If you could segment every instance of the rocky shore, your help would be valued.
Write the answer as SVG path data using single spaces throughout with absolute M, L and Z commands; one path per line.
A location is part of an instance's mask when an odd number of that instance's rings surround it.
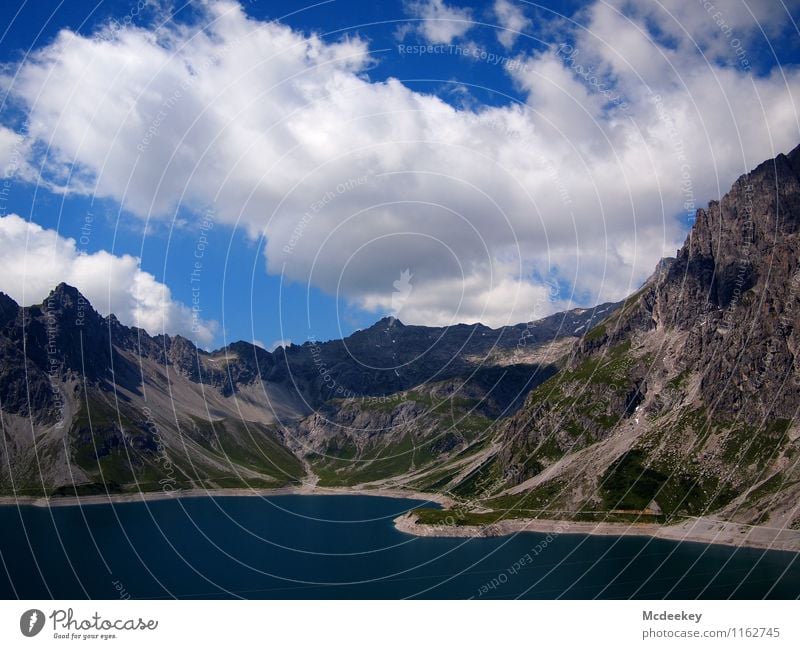
M 691 518 L 679 524 L 667 526 L 649 523 L 634 524 L 624 523 L 604 523 L 533 519 L 514 519 L 483 526 L 440 525 L 418 524 L 416 515 L 409 513 L 397 517 L 394 522 L 396 529 L 407 534 L 424 537 L 496 537 L 528 532 L 557 535 L 564 534 L 584 534 L 610 536 L 645 536 L 683 542 L 692 542 L 785 551 L 800 552 L 800 530 L 747 525 L 708 518 Z

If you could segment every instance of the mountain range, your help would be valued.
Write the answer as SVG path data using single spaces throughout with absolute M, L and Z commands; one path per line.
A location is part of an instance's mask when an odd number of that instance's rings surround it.
M 431 447 L 430 464 L 441 458 L 435 449 L 453 452 L 473 440 L 477 429 L 520 408 L 528 391 L 555 373 L 561 349 L 618 305 L 608 304 L 589 310 L 578 309 L 522 325 L 493 329 L 480 325 L 458 325 L 447 328 L 408 326 L 390 317 L 344 339 L 279 347 L 273 353 L 241 340 L 209 353 L 182 336 L 150 336 L 145 330 L 123 326 L 113 314 L 103 318 L 75 288 L 60 283 L 41 304 L 23 308 L 0 293 L 0 344 L 3 350 L 0 389 L 5 444 L 0 449 L 0 491 L 41 495 L 154 489 L 241 486 L 285 486 L 316 478 L 308 457 L 330 469 L 329 484 L 352 483 L 361 472 L 391 475 L 378 467 L 397 439 L 397 427 L 388 421 L 401 417 L 416 439 L 411 445 Z M 441 411 L 450 401 L 471 420 L 468 429 L 451 425 Z M 360 450 L 342 471 L 327 466 L 343 460 L 353 444 Z M 363 428 L 351 424 L 365 420 Z
M 209 353 L 181 336 L 152 335 L 99 314 L 75 288 L 60 283 L 40 305 L 22 307 L 0 293 L 0 401 L 4 442 L 0 449 L 0 493 L 39 496 L 212 488 L 312 485 L 365 489 L 386 487 L 447 494 L 458 506 L 457 524 L 492 523 L 502 519 L 539 517 L 591 521 L 668 523 L 699 515 L 748 525 L 800 529 L 800 445 L 796 415 L 800 402 L 800 147 L 763 163 L 737 180 L 727 194 L 697 212 L 693 228 L 674 258 L 663 259 L 643 286 L 623 302 L 559 313 L 537 321 L 493 330 L 480 324 L 440 328 L 406 325 L 391 317 L 341 340 L 278 347 L 273 353 L 241 340 Z M 419 522 L 438 523 L 454 513 L 450 510 L 421 510 Z

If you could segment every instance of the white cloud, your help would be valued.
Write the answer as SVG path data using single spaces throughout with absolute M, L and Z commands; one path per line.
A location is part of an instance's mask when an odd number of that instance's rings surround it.
M 139 268 L 139 260 L 129 255 L 117 256 L 104 251 L 87 254 L 80 252 L 74 239 L 62 237 L 57 232 L 29 222 L 15 214 L 0 217 L 0 248 L 3 252 L 4 269 L 0 276 L 0 289 L 23 306 L 41 302 L 58 283 L 64 282 L 77 288 L 102 315 L 114 313 L 122 323 L 143 328 L 152 334 L 163 333 L 180 333 L 204 345 L 211 343 L 218 328 L 217 323 L 194 318 L 190 308 L 172 299 L 169 288 Z
M 519 280 L 512 267 L 505 267 L 501 264 L 496 268 L 484 267 L 475 268 L 471 274 L 463 277 L 441 277 L 418 282 L 412 280 L 410 290 L 402 290 L 402 280 L 396 280 L 388 291 L 366 294 L 359 299 L 359 306 L 365 310 L 391 313 L 405 323 L 416 323 L 421 322 L 434 326 L 448 326 L 462 320 L 482 323 L 495 327 L 510 323 L 524 322 L 569 307 L 569 301 L 559 299 L 551 294 L 548 287 Z M 470 314 L 463 318 L 453 318 L 454 314 Z
M 30 155 L 29 141 L 25 136 L 5 127 L 0 124 L 0 179 L 3 183 L 8 180 L 9 184 L 13 178 L 19 178 L 28 180 L 35 179 L 36 175 L 29 165 L 27 160 Z M 7 200 L 7 188 L 3 187 L 0 190 L 0 200 Z
M 571 33 L 572 53 L 552 49 L 531 55 L 509 71 L 527 102 L 522 106 L 456 109 L 435 96 L 413 91 L 398 81 L 372 82 L 365 75 L 371 63 L 366 44 L 356 38 L 332 44 L 276 24 L 250 20 L 235 3 L 206 4 L 203 25 L 121 30 L 113 38 L 65 33 L 23 62 L 9 92 L 27 109 L 32 138 L 51 147 L 44 169 L 51 179 L 79 170 L 69 189 L 115 199 L 140 217 L 174 218 L 178 205 L 200 212 L 212 205 L 219 222 L 242 227 L 253 237 L 264 235 L 267 272 L 311 285 L 369 310 L 392 310 L 393 283 L 409 268 L 414 286 L 402 305 L 402 320 L 424 324 L 482 320 L 493 325 L 526 319 L 525 310 L 541 296 L 548 277 L 575 289 L 575 301 L 582 304 L 625 297 L 649 274 L 660 256 L 674 253 L 687 227 L 674 221 L 689 198 L 699 206 L 725 192 L 734 179 L 761 161 L 800 142 L 796 107 L 800 78 L 797 67 L 777 69 L 767 76 L 751 76 L 737 66 L 705 61 L 696 50 L 657 43 L 649 36 L 647 15 L 623 15 L 601 2 L 580 13 L 587 26 Z M 569 294 L 547 305 L 552 311 L 567 304 Z
M 414 0 L 406 3 L 406 12 L 409 16 L 419 19 L 419 23 L 414 27 L 414 31 L 424 38 L 428 42 L 434 44 L 450 44 L 455 40 L 465 35 L 472 27 L 472 14 L 469 9 L 461 8 L 446 4 L 443 0 Z
M 259 343 L 254 343 L 271 352 L 273 352 L 280 347 L 288 348 L 292 343 L 291 339 L 280 339 L 275 341 L 268 347 L 263 344 Z
M 519 36 L 531 23 L 520 7 L 509 0 L 496 0 L 493 7 L 493 11 L 500 27 L 504 29 L 498 30 L 497 37 L 499 42 L 507 49 L 511 49 Z
M 698 48 L 710 59 L 735 60 L 737 47 L 743 46 L 745 53 L 754 43 L 754 39 L 763 38 L 762 31 L 769 37 L 774 37 L 791 24 L 790 15 L 784 3 L 771 0 L 715 0 L 711 2 L 687 2 L 683 0 L 666 0 L 632 3 L 625 0 L 608 0 L 591 5 L 589 11 L 598 27 L 602 23 L 596 19 L 603 13 L 624 15 L 634 20 L 636 26 L 649 26 L 645 33 L 652 34 L 655 28 L 659 35 L 659 40 L 690 56 L 697 56 Z M 633 25 L 629 25 L 622 31 L 612 36 L 631 35 Z M 598 38 L 612 35 L 597 33 Z M 797 1 L 786 4 L 797 6 Z
M 8 178 L 16 175 L 16 167 L 19 165 L 14 163 L 15 153 L 18 153 L 19 147 L 23 139 L 13 131 L 4 127 L 0 126 L 0 171 L 4 177 Z

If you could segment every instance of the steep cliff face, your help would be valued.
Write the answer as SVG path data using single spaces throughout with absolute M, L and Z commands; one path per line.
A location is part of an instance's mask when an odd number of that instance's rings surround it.
M 766 418 L 793 418 L 800 403 L 797 362 L 800 272 L 800 148 L 787 155 L 781 155 L 738 180 L 723 199 L 698 212 L 696 226 L 680 253 L 668 280 L 658 287 L 656 316 L 672 326 L 690 333 L 682 356 L 684 365 L 701 374 L 700 392 L 704 400 L 720 411 L 738 415 L 752 425 Z M 684 276 L 690 280 L 687 290 L 679 282 Z
M 643 509 L 651 504 L 661 511 L 699 513 L 718 511 L 753 522 L 768 519 L 798 526 L 800 518 L 783 504 L 796 490 L 798 447 L 795 419 L 800 403 L 800 333 L 800 148 L 764 163 L 738 180 L 723 198 L 698 211 L 695 224 L 675 259 L 664 260 L 647 283 L 609 318 L 587 333 L 575 348 L 564 370 L 531 393 L 524 407 L 501 428 L 502 446 L 497 469 L 514 476 L 512 492 L 548 491 L 551 503 L 577 510 Z M 766 482 L 768 490 L 757 491 Z

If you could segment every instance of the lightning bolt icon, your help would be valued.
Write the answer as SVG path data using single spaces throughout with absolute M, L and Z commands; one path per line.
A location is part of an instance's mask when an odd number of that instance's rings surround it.
M 38 620 L 38 616 L 36 612 L 32 612 L 29 621 L 29 632 L 33 630 L 34 626 Z

